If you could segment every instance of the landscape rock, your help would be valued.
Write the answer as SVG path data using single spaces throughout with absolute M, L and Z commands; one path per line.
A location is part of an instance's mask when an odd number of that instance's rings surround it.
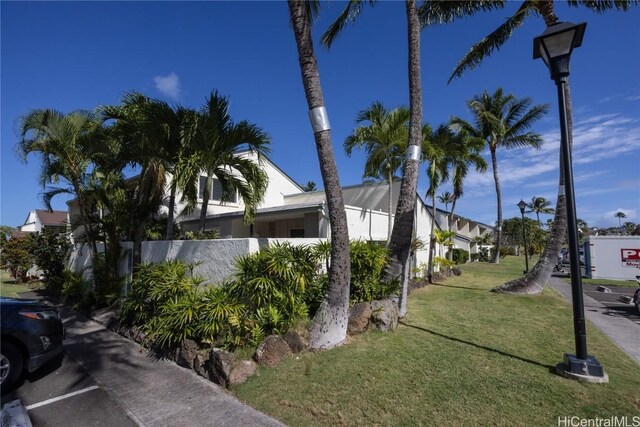
M 210 349 L 203 349 L 197 351 L 193 364 L 193 368 L 195 372 L 204 377 L 208 379 L 210 375 L 209 373 L 211 365 L 210 360 L 211 355 L 210 353 Z
M 307 348 L 307 344 L 303 338 L 298 332 L 294 331 L 289 331 L 283 335 L 284 341 L 286 341 L 290 348 L 293 353 L 299 353 L 303 351 Z
M 208 366 L 205 361 L 205 368 L 209 376 L 204 376 L 211 381 L 223 387 L 228 387 L 230 374 L 234 364 L 234 358 L 233 354 L 225 350 L 217 348 L 215 348 L 210 351 L 210 356 L 208 360 Z
M 260 364 L 271 366 L 275 365 L 290 356 L 292 353 L 288 343 L 280 335 L 270 335 L 263 341 L 257 349 L 255 355 L 255 360 Z
M 230 375 L 228 380 L 229 384 L 234 385 L 240 384 L 245 382 L 250 376 L 254 375 L 257 369 L 257 364 L 250 360 L 242 360 L 233 368 Z
M 363 302 L 355 304 L 349 311 L 348 332 L 349 334 L 353 335 L 365 332 L 367 330 L 371 316 L 372 311 L 371 306 L 368 302 Z
M 455 267 L 451 270 L 453 274 L 453 275 L 458 276 L 459 276 L 463 273 L 462 272 L 459 267 Z
M 135 326 L 133 327 L 132 327 L 129 333 L 129 337 L 134 341 L 140 344 L 142 344 L 144 341 L 146 337 L 144 333 L 139 327 Z
M 371 321 L 380 331 L 394 331 L 397 327 L 399 316 L 399 309 L 397 303 L 387 299 L 388 300 L 376 301 L 371 302 Z
M 193 369 L 196 356 L 199 349 L 198 345 L 194 340 L 186 339 L 181 343 L 180 348 L 177 355 L 176 362 L 179 365 L 189 369 Z

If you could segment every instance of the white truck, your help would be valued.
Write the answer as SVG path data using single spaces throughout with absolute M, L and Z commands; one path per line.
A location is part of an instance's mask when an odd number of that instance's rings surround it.
M 585 242 L 584 246 L 585 250 L 585 268 L 587 277 L 595 279 L 605 279 L 636 280 L 636 276 L 640 275 L 640 236 L 589 236 Z

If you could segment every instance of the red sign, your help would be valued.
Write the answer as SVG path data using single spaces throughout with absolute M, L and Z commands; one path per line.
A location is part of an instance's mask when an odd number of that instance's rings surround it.
M 621 249 L 621 258 L 623 261 L 630 260 L 640 260 L 640 249 Z
M 636 268 L 640 269 L 640 249 L 621 249 L 621 257 L 622 267 L 627 267 Z

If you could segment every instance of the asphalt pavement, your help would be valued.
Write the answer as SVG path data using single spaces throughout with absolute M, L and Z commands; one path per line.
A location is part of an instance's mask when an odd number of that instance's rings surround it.
M 596 286 L 588 285 L 583 285 L 583 296 L 585 317 L 595 326 L 603 332 L 619 347 L 640 364 L 640 318 L 633 313 L 634 307 L 630 304 L 618 302 L 618 298 L 623 295 L 632 295 L 635 288 L 628 288 L 616 287 L 614 295 L 614 287 L 606 286 L 612 289 L 612 293 L 605 293 L 596 290 Z M 568 301 L 572 302 L 571 285 L 557 277 L 551 277 L 548 283 Z

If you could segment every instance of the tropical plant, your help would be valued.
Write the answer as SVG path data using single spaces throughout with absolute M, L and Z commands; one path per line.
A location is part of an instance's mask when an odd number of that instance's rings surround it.
M 388 186 L 388 226 L 387 241 L 390 242 L 393 225 L 393 182 L 396 174 L 404 165 L 407 147 L 408 127 L 410 116 L 409 110 L 403 106 L 389 111 L 379 102 L 374 102 L 370 107 L 359 112 L 356 121 L 360 125 L 345 139 L 344 148 L 349 157 L 355 148 L 364 150 L 367 156 L 364 169 L 363 178 L 371 178 L 384 180 Z
M 454 202 L 455 198 L 453 194 L 448 191 L 445 192 L 441 194 L 442 195 L 437 196 L 437 200 L 445 205 L 445 210 L 448 211 L 448 206 L 449 204 Z
M 351 286 L 350 295 L 351 303 L 366 302 L 384 299 L 397 291 L 399 282 L 395 281 L 388 283 L 384 281 L 382 276 L 385 267 L 388 261 L 388 251 L 386 247 L 370 242 L 359 240 L 351 241 Z
M 621 219 L 626 218 L 627 216 L 624 212 L 620 211 L 617 211 L 613 216 L 617 218 L 618 218 L 619 222 L 619 227 L 621 228 L 622 226 Z
M 497 199 L 497 219 L 495 232 L 496 242 L 496 248 L 492 262 L 499 263 L 498 255 L 501 243 L 502 209 L 502 198 L 498 174 L 497 149 L 511 149 L 525 147 L 540 148 L 542 141 L 542 137 L 530 130 L 533 124 L 543 116 L 548 110 L 548 105 L 536 105 L 531 108 L 531 100 L 527 98 L 519 99 L 510 94 L 504 94 L 503 89 L 499 88 L 491 95 L 486 91 L 470 100 L 467 104 L 473 116 L 473 124 L 458 117 L 451 117 L 451 124 L 466 132 L 472 137 L 484 140 L 490 151 Z
M 449 251 L 452 253 L 451 260 L 452 261 L 456 264 L 462 264 L 466 263 L 469 259 L 469 251 L 465 250 L 461 248 L 453 248 Z
M 551 202 L 543 197 L 533 196 L 530 203 L 526 205 L 529 210 L 528 212 L 532 212 L 536 214 L 537 220 L 539 225 L 541 225 L 539 216 L 542 212 L 542 214 L 552 214 L 556 211 L 551 207 Z
M 90 248 L 92 259 L 98 254 L 93 227 L 90 217 L 92 210 L 92 200 L 87 194 L 92 157 L 106 146 L 105 133 L 96 115 L 86 111 L 76 111 L 66 115 L 55 110 L 42 109 L 32 111 L 20 119 L 19 127 L 20 139 L 17 148 L 24 162 L 30 154 L 36 154 L 40 156 L 42 164 L 39 180 L 42 187 L 48 189 L 43 194 L 43 201 L 47 208 L 51 210 L 51 199 L 60 194 L 70 194 L 75 196 L 78 205 L 80 221 L 84 229 L 85 236 Z
M 326 349 L 341 344 L 346 338 L 348 319 L 350 265 L 348 229 L 343 197 L 332 147 L 330 130 L 324 105 L 322 88 L 311 36 L 311 22 L 318 11 L 318 3 L 299 0 L 288 0 L 290 19 L 295 37 L 301 74 L 309 110 L 314 118 L 319 116 L 327 120 L 312 120 L 312 125 L 328 207 L 331 233 L 331 261 L 328 276 L 328 291 L 325 299 L 319 308 L 310 325 L 310 349 Z
M 451 231 L 445 230 L 434 230 L 434 239 L 435 243 L 443 246 L 448 248 L 449 252 L 451 252 L 454 244 L 454 240 L 456 233 Z M 453 261 L 452 258 L 448 260 Z
M 307 182 L 303 188 L 303 191 L 306 192 L 311 192 L 316 191 L 316 184 L 315 182 L 310 180 L 310 181 Z
M 206 175 L 201 196 L 202 200 L 198 225 L 198 232 L 204 232 L 208 204 L 213 193 L 214 177 L 221 190 L 220 203 L 235 199 L 236 190 L 244 202 L 244 223 L 252 222 L 259 204 L 262 200 L 269 180 L 259 163 L 262 156 L 269 153 L 270 140 L 267 134 L 258 126 L 245 120 L 235 123 L 229 113 L 229 99 L 213 90 L 202 108 L 197 112 L 188 116 L 182 134 L 183 144 L 189 148 L 189 154 L 176 168 L 179 184 L 196 192 L 195 183 L 199 183 L 201 169 Z M 237 155 L 245 150 L 257 156 L 258 163 L 249 158 Z M 198 165 L 202 168 L 192 167 L 186 165 Z
M 628 222 L 623 223 L 622 225 L 624 228 L 625 233 L 631 235 L 635 228 L 636 228 L 636 224 L 628 221 Z
M 505 21 L 495 30 L 479 42 L 475 44 L 455 68 L 449 80 L 462 76 L 465 71 L 470 70 L 480 65 L 482 60 L 501 47 L 510 37 L 515 29 L 521 26 L 529 16 L 537 16 L 542 17 L 548 29 L 559 21 L 555 13 L 553 0 L 525 0 L 514 14 Z M 566 203 L 564 193 L 558 192 L 553 228 L 544 251 L 536 265 L 523 277 L 506 283 L 497 288 L 496 291 L 514 293 L 540 293 L 548 281 L 557 260 L 557 254 L 561 246 L 566 230 Z M 457 2 L 435 1 L 424 2 L 421 11 L 421 21 L 426 25 L 438 23 L 449 23 L 462 16 L 445 11 L 447 3 L 484 3 L 482 2 Z M 597 13 L 603 13 L 610 10 L 626 11 L 629 7 L 638 3 L 634 0 L 606 1 L 571 0 L 567 2 L 570 7 L 585 7 Z M 572 146 L 572 104 L 570 86 L 568 82 L 564 87 L 566 103 L 567 128 L 569 137 L 569 145 Z M 493 1 L 491 7 L 504 7 L 506 1 Z M 564 185 L 564 179 L 560 163 L 559 185 L 561 189 Z

